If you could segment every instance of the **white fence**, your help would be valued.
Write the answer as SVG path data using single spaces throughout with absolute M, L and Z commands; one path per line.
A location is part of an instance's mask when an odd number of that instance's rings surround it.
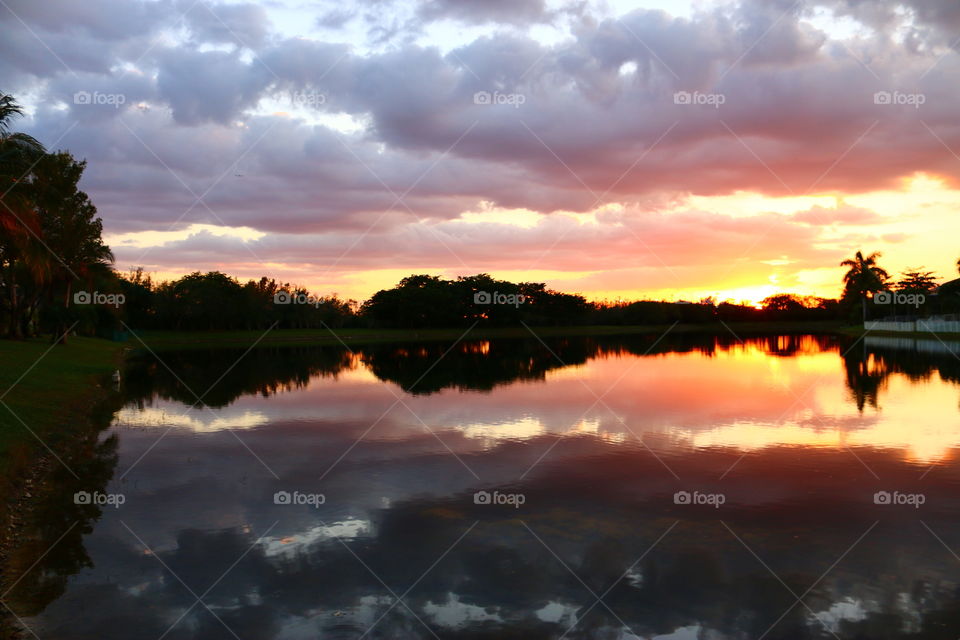
M 866 330 L 873 331 L 912 332 L 947 333 L 960 333 L 960 321 L 951 321 L 931 319 L 919 319 L 914 321 L 869 321 L 864 324 Z
M 960 321 L 949 321 L 929 319 L 925 320 L 917 320 L 917 331 L 934 332 L 960 332 Z

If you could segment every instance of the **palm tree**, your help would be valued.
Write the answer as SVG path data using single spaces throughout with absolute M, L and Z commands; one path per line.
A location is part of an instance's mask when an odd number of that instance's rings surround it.
M 27 197 L 22 188 L 27 181 L 27 175 L 35 164 L 45 153 L 45 148 L 40 142 L 27 134 L 10 131 L 10 125 L 13 119 L 23 115 L 23 110 L 10 95 L 0 93 L 0 200 L 5 206 L 1 207 L 0 215 L 15 216 L 30 207 L 24 205 Z
M 34 159 L 45 152 L 43 145 L 33 137 L 23 133 L 11 132 L 10 125 L 14 117 L 23 116 L 23 110 L 11 95 L 0 93 L 0 165 L 4 165 L 15 160 L 18 155 L 25 155 Z
M 843 278 L 845 285 L 843 299 L 848 301 L 859 300 L 862 306 L 862 314 L 864 321 L 866 318 L 866 297 L 868 292 L 875 292 L 883 290 L 890 276 L 886 271 L 877 265 L 877 261 L 881 256 L 880 252 L 876 252 L 864 257 L 861 251 L 857 251 L 853 259 L 848 259 L 841 262 L 839 266 L 850 267 Z

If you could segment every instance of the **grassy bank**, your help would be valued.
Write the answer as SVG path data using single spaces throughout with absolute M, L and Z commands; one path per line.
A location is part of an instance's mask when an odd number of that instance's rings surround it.
M 0 474 L 5 478 L 27 463 L 39 452 L 47 452 L 40 439 L 53 446 L 72 431 L 87 428 L 93 406 L 105 396 L 104 386 L 109 380 L 109 375 L 119 362 L 121 349 L 118 343 L 92 338 L 71 338 L 68 344 L 52 347 L 48 339 L 20 341 L 0 340 L 0 396 L 9 409 L 0 406 Z
M 669 329 L 672 334 L 693 333 L 728 335 L 732 332 L 739 335 L 812 332 L 835 332 L 840 326 L 833 323 L 778 322 L 772 323 L 684 324 L 671 329 L 669 325 L 616 326 L 533 327 L 529 329 L 522 327 L 473 329 L 464 336 L 464 329 L 338 329 L 334 331 L 323 329 L 252 331 L 212 331 L 208 332 L 138 331 L 126 344 L 133 349 L 144 349 L 144 344 L 151 350 L 159 351 L 175 349 L 206 348 L 220 346 L 246 347 L 253 344 L 274 346 L 331 345 L 341 344 L 356 345 L 380 342 L 454 340 L 462 336 L 466 339 L 532 338 L 532 332 L 541 337 L 628 335 L 662 333 Z

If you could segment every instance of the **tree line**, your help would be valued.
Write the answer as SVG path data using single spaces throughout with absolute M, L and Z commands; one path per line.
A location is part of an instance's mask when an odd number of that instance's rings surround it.
M 937 278 L 929 271 L 909 270 L 896 280 L 878 265 L 879 254 L 857 254 L 845 262 L 844 291 L 839 300 L 785 293 L 769 296 L 758 307 L 706 298 L 697 302 L 638 301 L 610 303 L 589 301 L 581 295 L 551 290 L 544 283 L 507 281 L 483 274 L 446 279 L 435 275 L 421 274 L 409 275 L 392 288 L 380 290 L 363 303 L 338 297 L 313 295 L 306 288 L 264 277 L 243 283 L 221 272 L 193 273 L 173 281 L 156 284 L 140 269 L 124 275 L 115 274 L 107 286 L 123 296 L 123 305 L 98 305 L 96 320 L 108 325 L 120 323 L 137 328 L 187 330 L 291 328 L 430 328 L 577 325 L 659 325 L 681 323 L 795 321 L 800 322 L 857 321 L 869 306 L 869 317 L 880 317 L 904 310 L 895 304 L 879 304 L 877 295 L 884 291 L 924 295 L 923 303 L 909 310 L 914 313 L 960 312 L 960 279 L 939 288 L 947 294 L 937 296 Z
M 72 305 L 70 317 L 80 332 L 106 334 L 125 329 L 204 330 L 343 328 L 388 328 L 409 329 L 530 326 L 613 325 L 771 321 L 775 320 L 824 321 L 839 319 L 839 301 L 783 294 L 766 299 L 762 308 L 707 299 L 696 302 L 641 301 L 609 303 L 588 301 L 584 296 L 551 290 L 544 283 L 528 282 L 517 283 L 483 274 L 446 279 L 435 275 L 421 274 L 410 275 L 391 288 L 378 291 L 363 303 L 334 296 L 313 295 L 307 288 L 266 278 L 242 282 L 219 271 L 190 273 L 176 280 L 156 283 L 140 268 L 125 274 L 114 273 L 98 281 L 100 288 L 92 304 Z

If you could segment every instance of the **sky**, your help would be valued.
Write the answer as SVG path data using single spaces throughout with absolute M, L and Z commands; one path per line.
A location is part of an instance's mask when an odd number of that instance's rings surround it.
M 220 270 L 243 280 L 265 276 L 360 300 L 414 272 L 452 277 L 486 272 L 503 279 L 540 282 L 594 299 L 732 300 L 754 302 L 779 291 L 833 297 L 840 294 L 841 261 L 859 250 L 884 253 L 880 263 L 892 273 L 924 267 L 946 280 L 956 277 L 960 246 L 960 119 L 960 5 L 956 1 L 768 0 L 723 1 L 445 0 L 273 0 L 258 3 L 197 0 L 0 0 L 0 91 L 14 95 L 28 113 L 15 127 L 89 162 L 81 187 L 94 199 L 121 272 L 138 266 L 162 280 L 194 271 Z

